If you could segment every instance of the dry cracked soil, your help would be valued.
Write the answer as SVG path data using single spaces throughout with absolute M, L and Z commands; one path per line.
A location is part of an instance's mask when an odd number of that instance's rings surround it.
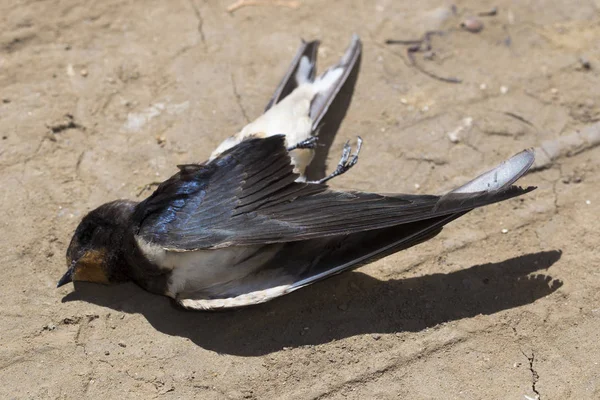
M 228 1 L 195 0 L 5 1 L 0 2 L 0 272 L 0 397 L 7 399 L 149 398 L 250 399 L 600 399 L 600 199 L 600 126 L 600 4 L 598 0 L 394 1 L 263 1 L 228 13 Z M 166 298 L 148 294 L 131 283 L 108 287 L 84 284 L 54 287 L 65 269 L 65 251 L 74 228 L 85 213 L 104 202 L 119 198 L 141 199 L 151 193 L 143 185 L 170 177 L 177 164 L 204 160 L 220 141 L 260 114 L 294 54 L 300 39 L 321 39 L 320 67 L 335 63 L 355 31 L 364 40 L 364 56 L 352 104 L 331 148 L 329 163 L 331 169 L 344 142 L 360 135 L 365 141 L 360 162 L 353 170 L 332 182 L 335 187 L 385 192 L 440 193 L 527 147 L 538 148 L 538 165 L 522 181 L 539 189 L 525 196 L 472 212 L 450 225 L 435 239 L 263 305 L 233 312 L 207 313 L 181 311 Z M 431 49 L 413 53 L 415 65 L 407 55 L 407 45 L 385 45 L 387 39 L 417 39 L 433 29 L 444 33 L 431 36 Z M 483 22 L 483 30 L 471 33 L 460 26 L 470 16 Z M 447 82 L 431 76 L 460 78 L 460 83 Z

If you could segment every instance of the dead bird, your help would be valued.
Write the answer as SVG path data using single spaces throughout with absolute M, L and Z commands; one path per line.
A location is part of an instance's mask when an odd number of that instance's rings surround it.
M 85 216 L 75 231 L 67 251 L 67 271 L 58 283 L 59 287 L 72 281 L 87 281 L 107 284 L 132 280 L 148 291 L 172 297 L 185 308 L 209 310 L 240 307 L 265 302 L 325 278 L 430 239 L 439 233 L 444 225 L 473 209 L 524 194 L 534 189 L 513 186 L 514 182 L 527 172 L 534 160 L 533 152 L 527 149 L 468 183 L 442 196 L 397 194 L 390 195 L 330 189 L 324 182 L 346 171 L 356 162 L 357 154 L 350 158 L 348 145 L 344 150 L 340 164 L 334 173 L 316 181 L 305 181 L 304 172 L 311 161 L 312 154 L 298 151 L 313 150 L 319 122 L 328 113 L 326 103 L 332 103 L 349 70 L 356 67 L 356 54 L 360 55 L 360 42 L 356 36 L 341 62 L 317 78 L 306 66 L 315 62 L 304 44 L 263 116 L 223 144 L 205 164 L 180 165 L 178 173 L 161 184 L 154 193 L 142 202 L 120 200 L 102 205 Z M 308 96 L 298 92 L 309 91 L 305 86 L 316 86 Z M 280 128 L 285 135 L 275 134 Z M 343 62 L 354 57 L 354 62 Z

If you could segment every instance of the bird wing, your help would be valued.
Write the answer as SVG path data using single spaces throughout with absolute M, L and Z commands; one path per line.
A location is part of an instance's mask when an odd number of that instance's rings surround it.
M 380 229 L 466 211 L 526 193 L 534 188 L 524 189 L 511 185 L 528 170 L 534 159 L 532 151 L 524 151 L 494 169 L 444 196 L 395 194 L 387 195 L 354 191 L 338 191 L 319 184 L 297 183 L 282 134 L 261 139 L 246 140 L 207 164 L 179 166 L 180 172 L 161 184 L 151 196 L 137 206 L 134 216 L 138 229 L 136 234 L 146 241 L 173 251 L 186 251 L 234 246 L 292 242 Z
M 268 301 L 345 271 L 357 268 L 367 263 L 410 247 L 430 239 L 438 234 L 446 224 L 463 215 L 463 212 L 382 229 L 362 232 L 350 235 L 332 236 L 323 238 L 286 243 L 282 245 L 269 245 L 262 248 L 276 246 L 276 253 L 259 268 L 241 278 L 199 288 L 178 294 L 176 298 L 177 302 L 185 308 L 197 310 L 218 310 L 243 307 Z

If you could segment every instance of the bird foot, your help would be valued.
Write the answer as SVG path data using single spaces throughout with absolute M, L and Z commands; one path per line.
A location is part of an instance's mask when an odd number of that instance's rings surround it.
M 352 148 L 348 140 L 345 144 L 342 151 L 342 155 L 335 170 L 329 175 L 319 180 L 314 181 L 310 181 L 307 183 L 319 184 L 323 184 L 337 176 L 339 176 L 343 174 L 353 167 L 358 161 L 358 156 L 362 146 L 362 138 L 359 136 L 357 139 L 357 144 L 355 153 L 351 157 L 351 152 Z

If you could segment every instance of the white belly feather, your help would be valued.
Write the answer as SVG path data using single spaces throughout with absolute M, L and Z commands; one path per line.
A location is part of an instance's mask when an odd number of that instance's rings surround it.
M 293 146 L 311 137 L 313 133 L 313 122 L 310 116 L 311 104 L 316 95 L 327 90 L 336 83 L 343 73 L 343 68 L 337 68 L 327 72 L 313 82 L 303 82 L 291 93 L 254 121 L 245 126 L 239 133 L 224 140 L 211 155 L 210 160 L 215 158 L 228 149 L 251 137 L 266 137 L 279 134 L 285 135 L 287 146 Z M 304 175 L 304 171 L 313 159 L 314 151 L 309 149 L 300 149 L 290 152 L 292 162 L 300 175 Z
M 142 252 L 151 262 L 160 267 L 171 272 L 166 295 L 175 298 L 184 298 L 198 294 L 212 294 L 217 295 L 219 291 L 233 287 L 242 294 L 251 289 L 237 284 L 258 270 L 274 256 L 280 248 L 280 244 L 273 244 L 265 246 L 234 246 L 220 249 L 208 250 L 180 251 L 170 251 L 137 237 L 136 241 Z

